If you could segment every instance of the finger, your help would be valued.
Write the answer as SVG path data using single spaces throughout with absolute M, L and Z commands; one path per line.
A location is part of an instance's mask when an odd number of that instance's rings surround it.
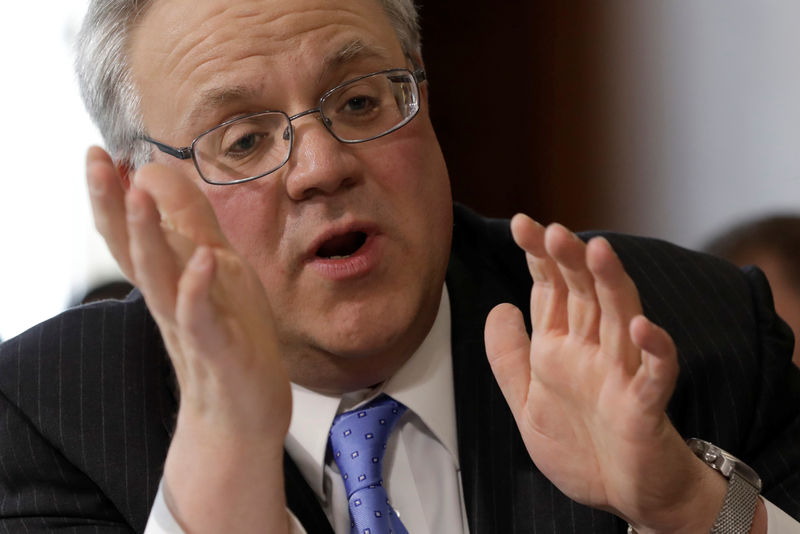
M 674 390 L 679 372 L 679 366 L 677 360 L 677 351 L 673 341 L 667 332 L 650 321 L 642 315 L 638 315 L 630 322 L 630 335 L 633 342 L 643 353 L 642 362 L 631 384 L 644 408 L 652 413 L 659 413 L 665 410 Z
M 545 247 L 545 228 L 524 214 L 516 214 L 511 221 L 511 227 L 512 235 L 517 245 L 525 251 L 528 268 L 534 282 L 531 297 L 531 309 L 532 325 L 534 333 L 543 333 L 550 330 L 564 333 L 568 332 L 567 311 L 567 289 L 563 278 L 556 264 L 550 256 Z
M 630 341 L 629 326 L 633 317 L 642 313 L 638 292 L 633 282 L 625 271 L 621 262 L 606 239 L 599 237 L 591 240 L 587 246 L 587 264 L 595 279 L 595 288 L 601 312 L 599 333 L 601 348 L 604 353 L 624 365 L 631 375 L 639 368 L 641 351 Z
M 109 250 L 125 276 L 135 284 L 130 256 L 124 197 L 125 193 L 121 178 L 110 156 L 102 149 L 98 147 L 92 147 L 87 151 L 86 164 L 86 175 L 91 207 L 95 226 L 105 241 Z
M 210 203 L 197 184 L 187 177 L 171 168 L 156 164 L 148 164 L 140 169 L 135 176 L 135 185 L 153 198 L 165 225 L 196 245 L 223 246 L 227 244 Z
M 593 342 L 598 341 L 598 334 L 600 310 L 596 295 L 594 278 L 587 266 L 585 243 L 561 224 L 551 224 L 545 232 L 545 245 L 549 254 L 556 262 L 568 289 L 568 323 L 570 333 Z
M 211 296 L 211 289 L 216 267 L 216 260 L 212 250 L 204 245 L 196 248 L 188 262 L 180 278 L 178 285 L 178 294 L 176 304 L 176 321 L 180 330 L 186 334 L 182 339 L 186 349 L 193 354 L 202 353 L 219 353 L 220 346 L 218 334 L 219 326 L 215 318 L 217 314 Z
M 180 274 L 180 268 L 175 255 L 168 243 L 153 199 L 145 192 L 133 186 L 126 195 L 126 207 L 131 261 L 135 279 L 144 296 L 149 308 L 163 329 L 167 328 L 173 323 L 177 284 Z
M 485 327 L 485 340 L 488 360 L 503 394 L 513 413 L 517 414 L 526 401 L 531 378 L 530 361 L 530 343 L 525 326 L 523 316 L 519 309 L 510 304 L 499 304 L 488 315 Z

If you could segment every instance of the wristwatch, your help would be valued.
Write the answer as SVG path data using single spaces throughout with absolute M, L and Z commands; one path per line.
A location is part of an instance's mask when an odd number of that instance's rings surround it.
M 723 475 L 728 481 L 727 490 L 721 510 L 709 534 L 749 534 L 754 516 L 758 498 L 762 485 L 760 478 L 754 470 L 737 458 L 709 442 L 695 438 L 687 439 L 687 444 L 694 453 L 709 466 Z M 629 524 L 628 529 L 628 534 L 635 534 L 635 530 Z

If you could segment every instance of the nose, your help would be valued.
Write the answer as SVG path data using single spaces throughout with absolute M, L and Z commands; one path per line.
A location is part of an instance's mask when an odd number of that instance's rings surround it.
M 318 112 L 309 117 L 302 118 L 297 124 L 293 120 L 294 134 L 293 154 L 287 164 L 286 187 L 289 197 L 298 201 L 307 199 L 320 195 L 332 195 L 355 184 L 357 167 L 355 159 L 348 145 L 340 142 L 324 127 Z

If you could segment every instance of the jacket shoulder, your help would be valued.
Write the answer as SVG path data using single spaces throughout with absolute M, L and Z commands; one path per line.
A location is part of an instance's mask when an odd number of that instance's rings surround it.
M 477 278 L 474 282 L 485 281 L 500 282 L 511 290 L 529 291 L 532 282 L 528 272 L 523 251 L 514 243 L 510 229 L 510 220 L 484 217 L 461 204 L 454 204 L 454 226 L 451 256 L 451 276 L 455 266 L 461 266 L 470 272 L 471 276 Z
M 0 394 L 5 398 L 4 408 L 18 420 L 26 422 L 30 434 L 51 447 L 53 457 L 62 458 L 73 471 L 84 475 L 109 498 L 131 525 L 144 525 L 157 488 L 161 466 L 168 446 L 170 424 L 176 404 L 171 392 L 171 370 L 159 333 L 140 295 L 134 294 L 125 300 L 98 302 L 70 309 L 0 345 Z M 31 465 L 26 475 L 31 483 L 50 484 L 37 467 L 37 458 L 23 456 L 28 448 L 14 445 L 15 436 L 3 436 L 3 446 L 17 449 L 19 465 Z

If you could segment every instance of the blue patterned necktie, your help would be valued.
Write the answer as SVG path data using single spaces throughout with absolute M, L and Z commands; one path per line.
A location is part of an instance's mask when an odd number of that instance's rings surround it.
M 351 526 L 351 534 L 409 534 L 390 505 L 386 491 L 383 486 L 382 469 L 384 452 L 390 435 L 396 422 L 405 411 L 406 407 L 385 394 L 381 394 L 366 405 L 353 411 L 342 413 L 334 419 L 330 433 L 330 445 L 333 456 L 343 479 L 348 498 Z

